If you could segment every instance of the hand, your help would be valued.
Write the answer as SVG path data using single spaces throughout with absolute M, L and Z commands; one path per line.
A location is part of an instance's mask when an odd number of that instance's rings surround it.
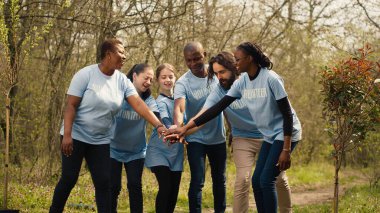
M 279 160 L 276 166 L 278 166 L 279 170 L 282 171 L 289 169 L 291 166 L 291 155 L 290 151 L 287 151 L 283 150 L 280 155 Z
M 71 136 L 63 136 L 63 138 L 61 144 L 61 149 L 63 154 L 67 157 L 68 157 L 72 154 L 73 148 L 73 141 Z
M 164 138 L 165 141 L 169 141 L 171 143 L 179 142 L 185 144 L 187 144 L 184 137 L 187 130 L 186 126 L 182 126 L 184 127 L 178 127 L 174 129 L 170 128 L 168 131 L 168 132 Z
M 161 126 L 157 128 L 157 132 L 159 136 L 160 139 L 162 137 L 165 136 L 168 131 L 168 130 L 165 126 Z

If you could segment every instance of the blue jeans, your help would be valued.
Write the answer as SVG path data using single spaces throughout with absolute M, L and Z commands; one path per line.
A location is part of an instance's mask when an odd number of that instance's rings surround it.
M 191 180 L 189 190 L 188 192 L 189 206 L 190 213 L 202 211 L 202 189 L 204 185 L 205 177 L 205 160 L 207 154 L 210 164 L 211 170 L 211 174 L 213 185 L 214 207 L 215 213 L 224 212 L 226 207 L 226 179 L 225 175 L 226 165 L 226 143 L 219 144 L 215 145 L 205 145 L 200 143 L 194 142 L 190 142 L 187 146 L 187 150 L 188 160 L 190 168 L 191 174 Z
M 129 193 L 130 213 L 143 213 L 143 206 L 142 183 L 142 176 L 144 165 L 144 158 L 131 161 L 127 163 L 120 162 L 112 158 L 111 159 L 111 212 L 117 212 L 117 201 L 121 190 L 121 186 L 122 168 L 124 164 L 127 178 L 127 188 Z
M 97 211 L 107 213 L 110 211 L 109 199 L 110 197 L 109 189 L 110 179 L 109 166 L 110 144 L 94 145 L 86 143 L 73 139 L 73 153 L 68 157 L 62 154 L 62 170 L 61 177 L 55 189 L 51 206 L 49 212 L 52 213 L 59 213 L 64 211 L 64 207 L 72 189 L 76 184 L 82 164 L 83 158 L 86 160 L 95 188 L 95 196 L 97 207 Z
M 283 148 L 284 141 L 275 140 L 273 144 L 264 141 L 262 144 L 252 179 L 252 185 L 254 193 L 255 200 L 258 213 L 273 213 L 277 212 L 277 195 L 275 185 L 276 180 L 280 172 L 277 166 L 278 160 Z M 291 142 L 291 150 L 293 151 L 298 142 Z

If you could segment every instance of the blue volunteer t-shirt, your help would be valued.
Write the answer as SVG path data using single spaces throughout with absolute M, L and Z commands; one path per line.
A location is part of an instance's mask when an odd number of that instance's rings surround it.
M 114 117 L 119 111 L 123 101 L 126 98 L 137 93 L 133 85 L 130 81 L 124 74 L 117 70 L 110 76 L 103 74 L 99 68 L 98 64 L 94 64 L 86 67 L 78 71 L 74 76 L 66 94 L 82 98 L 79 106 L 78 106 L 75 118 L 73 122 L 72 131 L 72 138 L 83 142 L 96 145 L 101 144 L 109 144 L 112 136 L 112 131 L 115 121 Z M 62 121 L 60 133 L 62 136 L 64 133 L 64 126 Z
M 184 149 L 182 144 L 178 143 L 173 144 L 169 145 L 168 143 L 164 142 L 162 138 L 159 138 L 156 129 L 154 129 L 148 144 L 145 161 L 145 166 L 149 168 L 156 166 L 167 166 L 172 171 L 182 171 L 183 169 Z M 174 99 L 167 97 L 163 95 L 159 95 L 156 100 L 159 110 L 161 119 L 166 118 L 172 121 L 173 117 Z
M 129 105 L 127 101 L 123 101 L 122 108 L 116 116 L 116 124 L 113 135 L 111 139 L 110 149 L 111 157 L 118 161 L 127 163 L 127 162 L 138 159 L 145 158 L 146 150 L 146 127 L 147 121 L 143 118 Z M 145 102 L 152 112 L 158 112 L 158 108 L 156 103 L 153 97 L 149 96 L 145 101 Z
M 283 129 L 283 117 L 279 109 L 276 101 L 285 97 L 287 97 L 282 78 L 273 71 L 261 68 L 260 72 L 256 78 L 251 81 L 247 73 L 244 73 L 232 86 L 227 95 L 232 97 L 241 98 L 247 105 L 252 117 L 256 122 L 257 127 L 264 136 L 264 140 L 267 142 L 272 143 L 276 140 L 284 140 Z M 293 115 L 293 125 L 292 142 L 300 141 L 301 139 L 302 131 L 300 122 L 293 108 L 291 107 Z
M 190 119 L 196 115 L 202 108 L 208 96 L 212 90 L 216 85 L 218 81 L 216 77 L 214 76 L 213 80 L 208 82 L 207 78 L 199 78 L 192 74 L 190 70 L 180 77 L 176 84 L 174 91 L 174 99 L 185 98 L 186 102 L 186 107 L 185 113 L 187 118 Z M 186 142 L 196 142 L 201 143 L 207 145 L 213 145 L 223 143 L 225 142 L 225 131 L 223 121 L 223 117 L 222 113 L 204 125 L 201 129 L 190 135 L 186 137 Z
M 244 101 L 237 99 L 224 110 L 228 119 L 231 125 L 232 133 L 233 138 L 234 137 L 251 138 L 260 139 L 264 137 L 257 128 L 255 123 L 251 116 L 251 115 Z M 210 94 L 207 99 L 203 108 L 207 109 L 211 107 L 217 103 L 227 94 L 228 90 L 225 90 L 219 83 Z

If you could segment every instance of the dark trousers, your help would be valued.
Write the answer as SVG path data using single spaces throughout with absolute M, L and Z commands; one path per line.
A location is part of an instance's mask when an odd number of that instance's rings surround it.
M 155 175 L 159 185 L 159 188 L 156 199 L 155 206 L 156 213 L 173 213 L 176 205 L 179 189 L 182 171 L 172 171 L 166 166 L 156 166 L 151 168 L 152 171 Z
M 121 189 L 121 184 L 122 170 L 123 164 L 125 169 L 127 178 L 127 187 L 129 195 L 130 211 L 132 213 L 143 213 L 143 206 L 142 183 L 142 176 L 144 165 L 144 159 L 139 159 L 131 161 L 127 163 L 120 162 L 112 158 L 111 159 L 111 212 L 117 212 L 117 202 Z
M 187 146 L 187 152 L 191 175 L 190 187 L 188 193 L 189 203 L 189 207 L 190 213 L 202 211 L 202 189 L 204 185 L 205 177 L 205 160 L 207 154 L 210 164 L 211 170 L 211 174 L 213 186 L 214 208 L 215 213 L 224 212 L 226 207 L 226 179 L 225 175 L 226 165 L 226 143 L 219 144 L 215 145 L 205 145 L 200 143 L 194 142 L 190 142 Z
M 275 184 L 277 178 L 281 171 L 280 172 L 276 165 L 278 161 L 283 148 L 284 141 L 275 140 L 273 144 L 264 141 L 262 144 L 252 179 L 252 185 L 254 193 L 254 196 L 258 213 L 273 213 L 277 212 L 277 194 Z M 297 142 L 291 142 L 291 150 L 293 150 L 297 144 Z
M 86 143 L 73 139 L 73 151 L 71 155 L 67 157 L 62 152 L 62 170 L 61 177 L 55 189 L 52 202 L 50 209 L 50 213 L 58 213 L 63 212 L 64 207 L 72 189 L 76 184 L 84 157 L 86 161 L 91 174 L 92 179 L 95 189 L 95 195 L 97 208 L 98 212 L 106 213 L 110 212 L 110 207 L 109 202 L 110 196 L 109 189 L 110 178 L 109 167 L 110 157 L 109 159 L 110 151 L 109 144 L 99 145 L 94 145 Z

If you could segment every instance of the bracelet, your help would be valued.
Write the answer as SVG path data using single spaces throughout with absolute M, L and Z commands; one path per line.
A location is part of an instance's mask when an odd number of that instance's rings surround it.
M 283 149 L 282 151 L 290 152 L 290 149 Z
M 164 125 L 160 123 L 160 125 L 159 123 L 156 127 L 155 125 L 155 129 L 157 129 L 164 126 Z

